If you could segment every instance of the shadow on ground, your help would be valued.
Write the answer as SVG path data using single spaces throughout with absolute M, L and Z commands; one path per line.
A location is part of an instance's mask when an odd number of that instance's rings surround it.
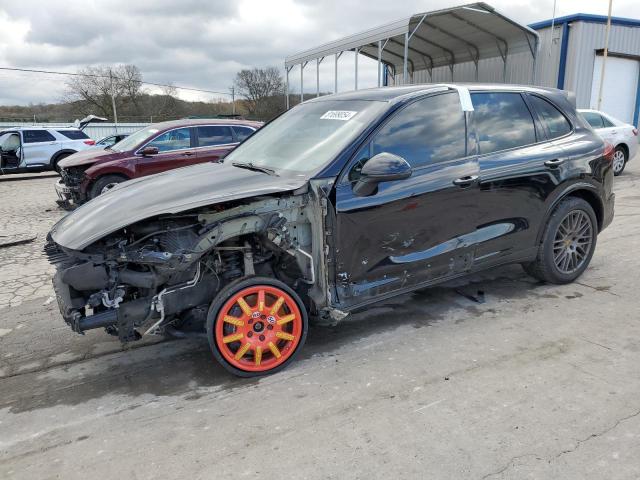
M 124 395 L 134 397 L 146 394 L 157 396 L 184 396 L 186 400 L 196 399 L 213 390 L 231 391 L 238 388 L 246 388 L 258 383 L 259 379 L 240 379 L 229 374 L 213 360 L 205 336 L 184 340 L 168 341 L 115 353 L 83 361 L 6 379 L 3 383 L 10 382 L 30 383 L 29 387 L 0 402 L 0 408 L 9 407 L 11 412 L 16 413 L 60 405 L 75 405 L 108 395 Z M 543 293 L 537 291 L 542 285 L 523 274 L 519 267 L 511 266 L 498 269 L 461 281 L 406 294 L 348 317 L 335 327 L 311 327 L 305 346 L 296 361 L 308 360 L 304 368 L 312 370 L 314 358 L 336 357 L 339 362 L 339 351 L 343 346 L 364 341 L 375 335 L 397 329 L 430 327 L 439 322 L 455 318 L 455 323 L 474 320 L 487 313 L 496 314 L 497 299 L 531 298 L 531 306 L 541 298 L 560 298 L 547 290 Z M 480 304 L 471 299 L 481 289 L 485 294 L 486 301 Z

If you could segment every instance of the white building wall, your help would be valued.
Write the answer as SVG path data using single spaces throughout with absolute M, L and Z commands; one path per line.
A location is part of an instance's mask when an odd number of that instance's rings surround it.
M 570 27 L 570 32 L 565 79 L 565 89 L 571 90 L 576 93 L 576 101 L 579 108 L 588 108 L 590 102 L 593 73 L 596 51 L 604 48 L 606 25 L 602 24 L 583 22 L 574 22 Z M 612 25 L 610 34 L 609 47 L 610 54 L 620 54 L 640 57 L 640 27 Z

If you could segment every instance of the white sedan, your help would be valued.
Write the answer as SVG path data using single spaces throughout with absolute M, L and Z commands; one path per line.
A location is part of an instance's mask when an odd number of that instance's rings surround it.
M 622 173 L 628 161 L 634 157 L 638 148 L 638 129 L 632 125 L 621 121 L 601 111 L 584 109 L 577 110 L 582 114 L 585 119 L 597 132 L 603 139 L 611 144 L 615 149 L 613 163 L 614 173 L 616 176 Z

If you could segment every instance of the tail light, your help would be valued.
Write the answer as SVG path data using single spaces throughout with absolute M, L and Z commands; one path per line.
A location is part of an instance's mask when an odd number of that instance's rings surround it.
M 86 145 L 90 145 L 92 146 L 96 144 L 95 140 L 89 139 L 88 140 L 84 140 L 83 144 L 84 142 Z
M 615 149 L 613 145 L 609 142 L 605 142 L 605 144 L 603 156 L 606 160 L 612 163 Z
M 638 136 L 638 129 L 634 128 L 633 127 L 632 132 L 634 136 Z

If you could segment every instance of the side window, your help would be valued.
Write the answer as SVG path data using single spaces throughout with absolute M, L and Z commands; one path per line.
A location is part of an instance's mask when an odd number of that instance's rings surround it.
M 391 119 L 375 136 L 371 145 L 370 156 L 383 152 L 388 152 L 403 157 L 414 169 L 436 163 L 466 156 L 466 131 L 465 118 L 461 108 L 458 95 L 454 93 L 446 93 L 416 101 L 395 114 Z
M 605 128 L 614 127 L 615 125 L 607 118 L 603 116 L 601 116 L 603 123 Z
M 238 141 L 242 141 L 251 136 L 254 132 L 255 131 L 250 128 L 246 127 L 240 127 L 234 126 L 233 129 L 236 135 Z
M 187 127 L 169 131 L 157 137 L 149 143 L 146 146 L 157 147 L 160 152 L 165 152 L 182 149 L 190 148 L 190 128 Z
M 83 132 L 79 130 L 58 130 L 58 132 L 67 138 L 72 140 L 89 139 L 89 137 Z
M 227 144 L 234 142 L 231 128 L 227 126 L 200 126 L 202 127 L 197 127 L 199 143 L 199 147 L 206 146 L 211 146 Z
M 585 120 L 595 129 L 604 128 L 603 118 L 600 114 L 593 112 L 581 112 Z
M 23 135 L 24 143 L 50 142 L 56 140 L 52 134 L 45 130 L 24 130 Z
M 531 94 L 530 98 L 535 109 L 538 113 L 542 121 L 546 126 L 550 139 L 561 137 L 571 132 L 571 125 L 563 114 L 554 106 L 549 102 L 542 98 Z
M 523 99 L 519 93 L 497 93 L 475 93 L 471 95 L 474 108 L 473 117 L 478 138 L 480 154 L 484 154 L 532 144 L 536 142 L 536 134 L 533 119 Z

